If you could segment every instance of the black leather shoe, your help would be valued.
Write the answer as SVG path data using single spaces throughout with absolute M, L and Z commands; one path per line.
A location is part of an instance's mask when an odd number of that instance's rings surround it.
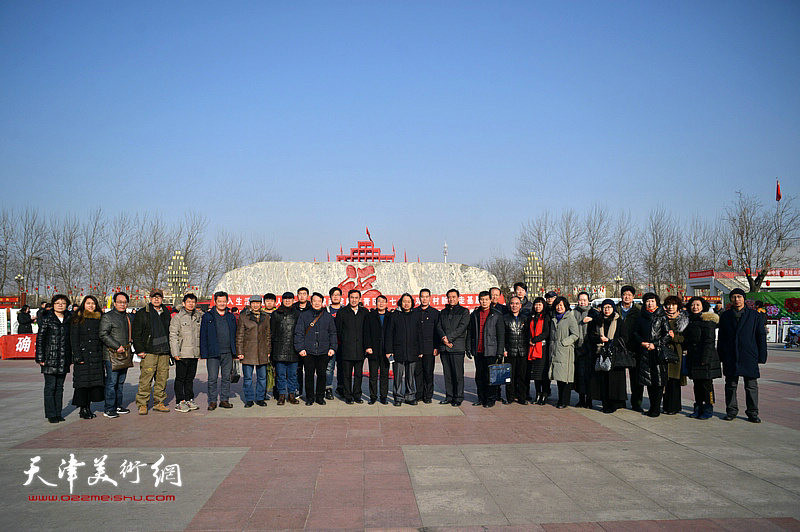
M 65 418 L 64 418 L 60 416 L 59 415 L 56 419 L 60 422 L 62 422 L 66 421 Z
M 407 402 L 407 403 L 412 406 L 416 406 L 418 403 L 419 402 L 415 399 L 413 400 Z
M 326 405 L 326 401 L 324 398 L 316 401 L 318 405 Z
M 398 400 L 395 400 L 393 404 L 396 407 L 398 407 L 402 406 L 402 402 Z
M 726 421 L 730 421 L 734 420 L 736 416 L 735 415 L 727 414 L 722 418 L 722 419 Z
M 473 406 L 482 406 L 483 404 L 483 402 L 479 400 L 472 403 Z
M 254 403 L 258 405 L 258 406 L 265 407 L 267 406 L 267 402 L 264 400 L 259 400 Z
M 371 405 L 375 404 L 377 400 L 374 398 L 370 398 L 368 402 L 369 405 Z
M 761 421 L 759 417 L 757 416 L 749 416 L 747 420 L 752 423 L 761 423 Z
M 388 404 L 388 399 L 386 398 L 381 398 L 380 401 L 380 403 L 385 405 Z
M 355 402 L 352 399 L 348 398 L 345 400 L 346 404 L 351 405 Z
M 52 418 L 48 418 L 48 420 L 49 422 L 54 424 L 59 422 L 59 419 L 56 417 L 50 417 Z
M 445 399 L 446 400 L 443 400 L 439 401 L 439 404 L 451 404 L 453 401 Z
M 325 399 L 329 400 L 333 400 L 334 399 L 333 395 L 333 391 L 331 389 L 327 389 L 325 392 Z
M 310 406 L 314 404 L 314 401 L 312 400 L 306 400 L 305 402 L 306 406 Z
M 528 401 L 524 399 L 521 399 L 517 401 L 520 405 L 527 405 L 528 403 Z
M 460 401 L 454 401 L 450 404 L 454 407 L 458 407 L 461 406 L 462 402 Z
M 563 404 L 558 404 L 557 403 L 556 408 L 560 409 L 564 409 L 567 408 L 567 405 Z
M 430 399 L 423 399 L 423 403 L 427 404 L 431 404 L 432 403 L 432 399 L 428 398 Z
M 638 412 L 643 413 L 643 407 L 640 405 L 632 405 L 631 408 L 631 410 Z
M 363 399 L 359 398 L 358 398 L 353 401 L 356 401 L 354 402 L 358 404 L 362 404 L 364 403 Z
M 254 406 L 255 403 L 252 401 L 248 401 L 244 403 L 244 408 L 249 408 L 253 406 Z

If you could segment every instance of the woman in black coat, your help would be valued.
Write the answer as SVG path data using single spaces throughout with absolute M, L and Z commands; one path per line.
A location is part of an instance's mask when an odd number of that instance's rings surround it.
M 647 387 L 650 407 L 646 415 L 657 418 L 661 412 L 661 405 L 664 388 L 667 382 L 667 361 L 665 357 L 666 342 L 675 334 L 670 330 L 668 319 L 657 295 L 653 293 L 646 293 L 643 297 L 643 307 L 640 315 L 637 319 L 635 328 L 632 334 L 633 340 L 633 347 L 639 350 L 640 356 L 638 371 L 638 381 L 640 385 Z
M 594 346 L 593 360 L 596 360 L 596 354 L 600 347 L 610 343 L 615 349 L 628 348 L 629 339 L 625 321 L 618 314 L 613 300 L 607 299 L 601 303 L 601 314 L 593 320 L 587 333 L 586 343 L 590 346 Z M 617 368 L 610 371 L 599 371 L 594 374 L 599 377 L 600 393 L 604 413 L 613 413 L 619 408 L 624 408 L 627 400 L 626 368 Z
M 63 397 L 63 385 L 71 363 L 71 348 L 70 344 L 69 315 L 66 309 L 70 301 L 64 294 L 56 294 L 52 299 L 53 310 L 44 314 L 39 321 L 39 329 L 36 340 L 36 351 L 35 360 L 40 366 L 45 379 L 44 392 L 44 407 L 45 415 L 51 424 L 66 420 L 61 416 Z
M 690 417 L 701 419 L 710 419 L 713 414 L 714 395 L 713 379 L 722 377 L 720 360 L 715 344 L 715 331 L 720 318 L 714 313 L 709 311 L 709 304 L 704 298 L 695 296 L 688 301 L 689 315 L 689 323 L 683 333 L 684 347 L 687 352 L 687 364 L 689 376 L 693 381 L 695 399 L 694 410 Z
M 30 313 L 30 307 L 27 305 L 23 305 L 17 315 L 17 321 L 18 325 L 17 334 L 32 334 L 32 324 L 33 320 Z
M 549 368 L 550 364 L 549 349 L 546 341 L 550 332 L 550 321 L 545 300 L 541 297 L 537 297 L 533 302 L 533 311 L 528 323 L 529 331 L 529 342 L 530 346 L 528 354 L 529 370 L 529 379 L 535 380 L 536 397 L 535 404 L 544 405 L 550 392 Z
M 98 300 L 90 295 L 85 297 L 77 311 L 72 316 L 70 328 L 70 338 L 73 361 L 73 383 L 74 391 L 72 404 L 80 408 L 80 417 L 84 419 L 91 419 L 97 416 L 91 412 L 91 402 L 104 401 L 104 386 L 105 382 L 104 373 L 103 350 L 99 334 L 99 326 L 102 315 Z

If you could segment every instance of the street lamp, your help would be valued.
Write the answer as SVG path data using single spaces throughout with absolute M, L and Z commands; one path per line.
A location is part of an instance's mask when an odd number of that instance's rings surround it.
M 14 278 L 18 285 L 19 295 L 19 303 L 20 307 L 26 303 L 25 299 L 24 286 L 25 277 L 21 274 L 17 274 Z
M 620 276 L 618 276 L 613 279 L 616 285 L 616 294 L 619 294 L 620 286 L 624 279 Z
M 41 293 L 40 285 L 41 267 L 42 261 L 42 257 L 34 256 L 33 259 L 36 263 L 37 267 L 37 273 L 36 296 L 36 305 L 38 306 L 40 303 L 40 291 Z

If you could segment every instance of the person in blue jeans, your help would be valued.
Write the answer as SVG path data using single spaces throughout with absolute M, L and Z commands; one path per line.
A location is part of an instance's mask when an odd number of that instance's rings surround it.
M 277 392 L 278 396 L 277 405 L 284 405 L 287 399 L 292 405 L 299 402 L 294 393 L 298 386 L 297 376 L 299 357 L 294 347 L 294 332 L 299 313 L 293 306 L 293 293 L 285 292 L 282 297 L 282 304 L 271 314 L 271 338 L 272 342 L 271 359 L 275 366 Z
M 231 380 L 232 358 L 236 348 L 235 341 L 237 323 L 234 315 L 227 307 L 229 299 L 227 292 L 219 291 L 214 294 L 214 308 L 204 314 L 201 319 L 200 338 L 200 357 L 206 360 L 208 379 L 208 410 L 212 411 L 218 407 L 229 409 L 234 407 L 229 401 Z M 219 396 L 220 402 L 216 403 Z
M 113 297 L 113 309 L 101 316 L 99 335 L 103 344 L 107 349 L 103 354 L 105 369 L 105 395 L 104 416 L 108 418 L 117 418 L 121 414 L 128 414 L 130 410 L 122 406 L 123 398 L 123 388 L 127 373 L 127 368 L 112 371 L 112 364 L 108 350 L 112 350 L 122 354 L 131 349 L 132 337 L 132 323 L 127 310 L 129 298 L 125 292 L 116 292 Z
M 271 349 L 270 315 L 262 309 L 261 295 L 252 295 L 249 299 L 249 307 L 241 313 L 236 332 L 236 349 L 238 357 L 242 361 L 244 407 L 249 408 L 256 404 L 260 406 L 266 406 L 266 396 L 267 366 Z M 253 384 L 253 376 L 255 372 L 256 380 L 255 391 Z

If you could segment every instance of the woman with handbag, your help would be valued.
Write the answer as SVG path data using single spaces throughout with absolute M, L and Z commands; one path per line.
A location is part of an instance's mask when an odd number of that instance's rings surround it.
M 528 322 L 529 332 L 528 371 L 529 380 L 534 380 L 536 395 L 535 404 L 544 405 L 549 394 L 550 387 L 549 372 L 548 340 L 550 326 L 548 317 L 546 301 L 541 296 L 533 300 L 533 311 Z
M 722 377 L 720 360 L 715 343 L 715 330 L 719 322 L 719 316 L 713 312 L 709 312 L 709 304 L 705 299 L 695 296 L 688 301 L 689 312 L 689 323 L 684 332 L 683 336 L 687 354 L 687 364 L 689 376 L 693 381 L 695 399 L 694 412 L 689 416 L 701 419 L 710 419 L 713 414 L 714 394 L 713 379 Z
M 611 371 L 599 371 L 595 373 L 599 380 L 603 410 L 603 413 L 612 413 L 620 408 L 624 408 L 627 400 L 626 369 L 627 365 L 622 362 L 622 355 L 627 353 L 628 333 L 625 323 L 616 310 L 613 300 L 607 299 L 601 303 L 601 315 L 591 323 L 586 342 L 597 347 L 598 356 L 611 356 Z M 633 359 L 629 354 L 626 358 Z
M 83 300 L 77 311 L 72 316 L 70 328 L 70 338 L 73 362 L 73 384 L 74 390 L 72 404 L 80 408 L 80 418 L 85 419 L 91 419 L 97 416 L 91 411 L 91 402 L 104 401 L 104 381 L 103 346 L 99 336 L 100 320 L 102 315 L 98 301 L 93 295 L 88 295 Z
M 643 297 L 643 307 L 632 334 L 634 347 L 640 351 L 640 361 L 637 374 L 639 384 L 647 388 L 650 407 L 646 414 L 650 417 L 658 417 L 661 412 L 661 402 L 665 385 L 667 381 L 667 364 L 670 357 L 667 352 L 667 340 L 673 337 L 674 333 L 670 330 L 668 320 L 659 298 L 655 293 L 646 293 Z
M 682 344 L 684 339 L 682 333 L 688 323 L 688 315 L 682 311 L 683 303 L 679 297 L 672 295 L 664 299 L 664 308 L 672 335 L 667 341 L 667 348 L 672 350 L 678 356 L 677 360 L 668 363 L 668 376 L 663 399 L 663 409 L 665 415 L 676 415 L 681 409 L 681 387 L 688 383 L 686 376 L 682 374 L 683 351 Z
M 557 408 L 565 408 L 569 406 L 572 388 L 575 378 L 575 357 L 574 346 L 579 337 L 578 324 L 566 298 L 560 295 L 554 302 L 554 311 L 551 317 L 550 328 L 551 359 L 550 364 L 550 378 L 557 381 L 558 391 L 558 397 Z

